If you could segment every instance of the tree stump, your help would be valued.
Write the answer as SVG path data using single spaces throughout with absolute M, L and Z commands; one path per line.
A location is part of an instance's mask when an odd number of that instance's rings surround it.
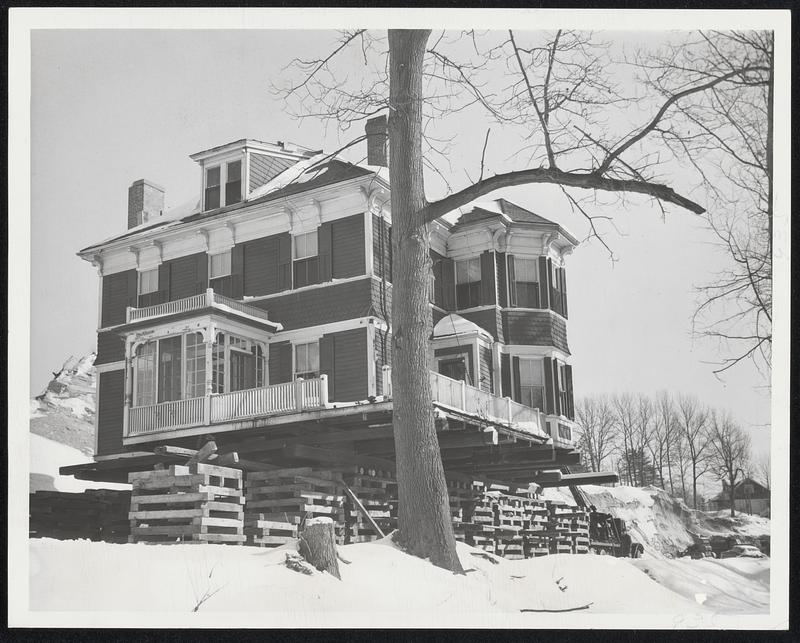
M 326 571 L 341 580 L 338 563 L 333 519 L 325 517 L 307 519 L 299 538 L 298 549 L 300 554 L 319 571 Z

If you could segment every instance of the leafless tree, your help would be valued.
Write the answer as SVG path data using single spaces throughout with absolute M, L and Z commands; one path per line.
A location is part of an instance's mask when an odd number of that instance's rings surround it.
M 735 485 L 744 476 L 749 463 L 750 453 L 750 438 L 733 420 L 728 413 L 711 412 L 708 430 L 709 456 L 710 467 L 715 475 L 723 484 L 723 488 L 728 490 L 731 516 L 735 516 Z
M 727 353 L 715 371 L 722 372 L 751 357 L 759 368 L 769 368 L 771 357 L 773 193 L 773 139 L 774 37 L 772 32 L 758 31 L 718 32 L 694 32 L 659 53 L 648 52 L 638 58 L 638 66 L 651 86 L 666 95 L 734 70 L 745 70 L 729 82 L 719 84 L 702 94 L 696 93 L 676 105 L 672 125 L 658 128 L 664 144 L 680 159 L 695 169 L 700 183 L 704 186 L 708 208 L 706 219 L 729 263 L 729 267 L 699 289 L 700 300 L 695 318 L 697 331 L 719 341 Z
M 771 460 L 769 450 L 750 462 L 753 472 L 753 477 L 768 489 L 771 489 Z
M 399 542 L 410 552 L 452 571 L 463 571 L 456 553 L 443 468 L 435 433 L 427 359 L 431 322 L 427 299 L 430 268 L 428 223 L 500 188 L 530 184 L 559 185 L 569 203 L 586 217 L 593 232 L 597 220 L 573 193 L 575 189 L 611 195 L 641 195 L 700 214 L 706 209 L 663 182 L 658 156 L 648 149 L 661 131 L 668 129 L 677 105 L 688 98 L 748 77 L 749 67 L 715 71 L 670 93 L 645 95 L 638 106 L 650 114 L 631 129 L 610 127 L 610 122 L 630 123 L 630 96 L 626 101 L 613 85 L 614 72 L 603 47 L 591 35 L 561 30 L 552 33 L 507 31 L 485 33 L 486 45 L 476 32 L 431 34 L 428 30 L 390 30 L 386 39 L 359 30 L 343 33 L 334 50 L 320 57 L 295 61 L 289 74 L 293 79 L 283 92 L 299 113 L 329 120 L 341 128 L 388 110 L 394 260 L 392 326 L 394 414 L 393 418 L 399 495 Z M 425 189 L 424 169 L 440 173 L 432 124 L 439 128 L 444 117 L 477 108 L 485 111 L 491 121 L 515 130 L 525 152 L 516 156 L 519 168 L 494 174 L 485 162 L 488 134 L 465 186 L 450 187 L 445 197 L 429 201 Z M 351 73 L 355 62 L 363 73 Z M 342 59 L 346 67 L 334 67 Z
M 679 434 L 673 399 L 667 391 L 662 391 L 656 394 L 655 403 L 655 429 L 652 441 L 654 446 L 653 453 L 653 458 L 662 473 L 662 487 L 666 488 L 664 484 L 663 471 L 666 466 L 670 492 L 673 496 L 675 492 L 673 473 L 673 464 L 674 444 Z
M 601 471 L 603 464 L 611 455 L 615 448 L 615 442 L 617 435 L 617 429 L 614 414 L 607 396 L 585 397 L 576 405 L 576 418 L 581 427 L 581 438 L 578 447 L 588 460 L 589 467 L 594 471 Z
M 708 471 L 710 450 L 707 430 L 709 414 L 708 410 L 702 406 L 696 397 L 689 395 L 678 395 L 677 410 L 678 425 L 685 443 L 687 457 L 691 473 L 692 491 L 692 506 L 697 509 L 697 484 L 702 475 Z

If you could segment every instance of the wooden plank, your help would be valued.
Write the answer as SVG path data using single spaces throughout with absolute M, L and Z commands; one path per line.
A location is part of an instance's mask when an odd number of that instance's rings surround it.
M 351 500 L 358 509 L 361 514 L 365 517 L 375 531 L 379 534 L 382 539 L 385 535 L 368 511 L 365 508 L 347 484 L 346 484 L 342 478 L 341 483 L 346 493 Z
M 156 478 L 145 478 L 132 481 L 134 491 L 137 489 L 157 489 L 173 487 L 192 487 L 198 485 L 208 485 L 208 475 L 187 475 L 185 476 L 160 476 Z
M 209 457 L 217 452 L 217 445 L 212 439 L 203 445 L 200 449 L 187 460 L 186 464 L 189 465 L 203 462 L 209 459 Z

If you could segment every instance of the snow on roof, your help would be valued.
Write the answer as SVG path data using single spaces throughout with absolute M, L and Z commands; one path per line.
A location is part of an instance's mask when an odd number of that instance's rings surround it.
M 472 333 L 474 332 L 485 336 L 489 336 L 488 332 L 476 324 L 455 313 L 451 313 L 438 321 L 434 327 L 433 334 L 434 338 Z
M 291 184 L 296 184 L 306 182 L 323 174 L 328 170 L 327 166 L 322 166 L 322 162 L 330 156 L 323 153 L 319 153 L 314 156 L 296 163 L 281 172 L 268 182 L 252 191 L 247 199 L 248 201 L 256 199 L 281 189 Z

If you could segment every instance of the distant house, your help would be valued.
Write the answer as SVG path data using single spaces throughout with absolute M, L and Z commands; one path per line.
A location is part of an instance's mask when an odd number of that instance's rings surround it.
M 744 513 L 769 516 L 770 510 L 770 490 L 751 478 L 745 478 L 736 484 L 734 488 L 734 496 L 735 510 Z M 708 509 L 713 512 L 730 508 L 730 494 L 729 487 L 724 481 L 722 492 L 715 497 L 708 501 Z
M 164 212 L 164 190 L 148 180 L 137 180 L 129 187 L 128 231 L 78 252 L 99 270 L 98 369 L 95 462 L 64 470 L 87 479 L 125 480 L 128 472 L 151 468 L 158 452 L 194 448 L 210 434 L 221 447 L 268 464 L 332 464 L 392 461 L 391 326 L 392 270 L 390 188 L 379 157 L 366 166 L 353 165 L 298 146 L 245 139 L 191 154 L 198 166 L 199 203 L 193 211 Z M 574 431 L 573 376 L 567 339 L 566 259 L 578 241 L 559 225 L 505 200 L 474 204 L 453 223 L 443 219 L 429 225 L 432 273 L 429 296 L 432 333 L 430 339 L 430 381 L 437 410 L 444 467 L 454 473 L 519 482 L 535 480 L 540 471 L 579 463 Z

